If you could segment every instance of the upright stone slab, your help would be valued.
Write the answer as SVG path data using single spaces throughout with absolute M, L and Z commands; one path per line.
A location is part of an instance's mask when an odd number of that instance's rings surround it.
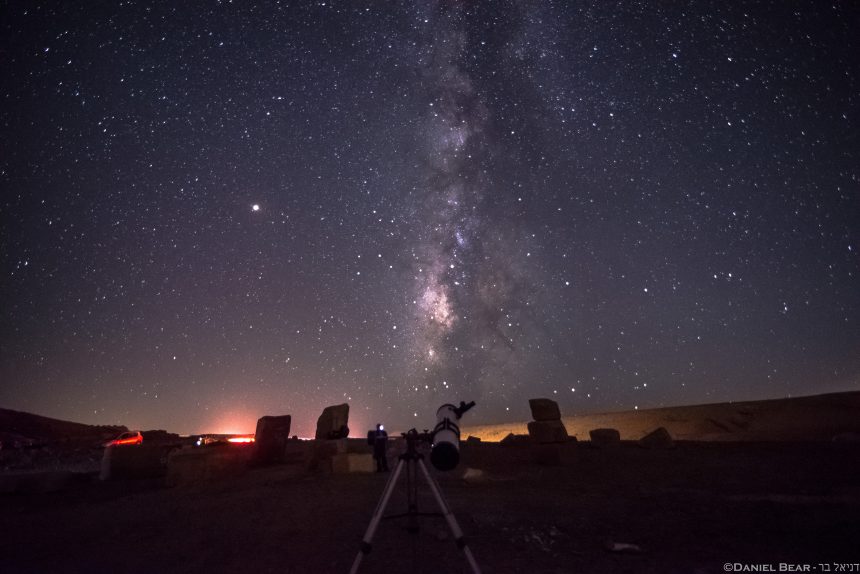
M 253 461 L 257 464 L 273 464 L 283 462 L 285 457 L 287 444 L 290 437 L 291 418 L 290 414 L 280 416 L 264 416 L 258 419 L 256 428 Z
M 529 434 L 533 442 L 539 444 L 564 443 L 568 441 L 568 434 L 563 424 L 560 420 L 554 420 L 550 421 L 535 421 L 529 422 L 527 426 Z
M 342 404 L 326 407 L 318 419 L 317 424 L 315 438 L 322 440 L 344 438 L 348 435 L 348 424 L 349 406 L 346 402 Z
M 532 414 L 533 419 L 536 421 L 556 421 L 561 419 L 560 411 L 557 402 L 544 398 L 537 398 L 535 399 L 529 399 L 529 404 Z

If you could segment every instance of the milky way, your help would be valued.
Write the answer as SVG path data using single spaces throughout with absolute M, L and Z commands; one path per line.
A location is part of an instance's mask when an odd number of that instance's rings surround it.
M 476 400 L 472 423 L 528 419 L 527 398 L 553 397 L 567 414 L 858 389 L 860 368 L 858 105 L 860 14 L 854 4 L 748 2 L 648 6 L 511 1 L 498 3 L 221 3 L 192 7 L 135 1 L 106 6 L 9 6 L 2 27 L 0 183 L 2 190 L 0 405 L 78 421 L 177 430 L 251 430 L 258 415 L 292 413 L 298 434 L 309 434 L 322 406 L 348 401 L 355 433 L 381 420 L 393 427 L 427 426 L 443 401 Z

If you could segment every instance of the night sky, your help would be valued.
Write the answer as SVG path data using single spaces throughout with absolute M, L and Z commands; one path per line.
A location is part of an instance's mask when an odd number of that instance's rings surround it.
M 8 2 L 0 10 L 0 126 L 0 240 L 0 406 L 83 422 L 188 432 L 249 431 L 262 414 L 292 414 L 294 433 L 309 435 L 323 406 L 349 401 L 354 435 L 381 421 L 396 429 L 432 427 L 436 407 L 446 402 L 477 400 L 464 424 L 529 420 L 527 398 L 553 397 L 567 414 L 860 390 L 860 7 L 854 2 L 416 2 Z

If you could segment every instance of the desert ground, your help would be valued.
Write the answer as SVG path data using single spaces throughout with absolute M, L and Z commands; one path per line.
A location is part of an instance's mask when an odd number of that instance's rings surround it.
M 447 474 L 431 470 L 458 521 L 483 573 L 724 572 L 726 567 L 760 567 L 759 571 L 809 565 L 812 571 L 837 571 L 845 564 L 860 572 L 860 444 L 854 439 L 860 417 L 854 417 L 854 429 L 841 423 L 832 428 L 840 440 L 675 440 L 673 448 L 645 449 L 623 430 L 621 443 L 599 449 L 588 442 L 588 433 L 576 432 L 578 440 L 556 445 L 534 445 L 524 436 L 500 442 L 463 441 L 459 466 Z M 296 461 L 169 488 L 162 477 L 101 482 L 93 473 L 81 472 L 61 490 L 24 489 L 0 495 L 0 572 L 207 572 L 348 572 L 390 473 L 333 473 Z M 418 533 L 407 532 L 405 519 L 383 519 L 360 572 L 469 572 L 443 518 L 420 517 Z M 757 418 L 773 434 L 776 428 L 768 405 L 756 402 L 741 431 L 757 428 Z M 388 506 L 389 513 L 404 512 L 407 503 L 403 479 Z M 419 511 L 436 511 L 429 490 L 420 483 Z M 650 424 L 671 416 L 702 427 L 687 412 L 657 413 Z M 393 439 L 390 450 L 392 470 L 405 441 Z M 839 400 L 838 412 L 858 396 L 850 393 Z M 791 420 L 782 421 L 789 437 L 795 432 Z M 362 449 L 362 440 L 350 438 L 351 448 Z

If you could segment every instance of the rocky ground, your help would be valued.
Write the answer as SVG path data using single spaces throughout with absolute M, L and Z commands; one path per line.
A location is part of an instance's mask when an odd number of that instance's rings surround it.
M 630 442 L 597 450 L 584 441 L 546 448 L 515 440 L 509 444 L 464 442 L 461 463 L 454 472 L 435 473 L 484 573 L 557 572 L 723 572 L 725 564 L 809 563 L 860 562 L 857 539 L 860 528 L 860 444 L 849 442 L 678 442 L 673 449 L 649 450 Z M 347 572 L 389 475 L 307 472 L 305 463 L 256 468 L 237 476 L 170 488 L 160 479 L 100 482 L 88 474 L 57 492 L 18 492 L 0 497 L 0 572 L 225 572 Z M 383 520 L 361 572 L 468 572 L 443 519 L 425 516 L 416 535 L 408 533 L 402 520 Z M 391 513 L 405 510 L 406 494 L 398 490 L 390 502 Z M 420 490 L 420 510 L 435 509 L 427 489 Z

